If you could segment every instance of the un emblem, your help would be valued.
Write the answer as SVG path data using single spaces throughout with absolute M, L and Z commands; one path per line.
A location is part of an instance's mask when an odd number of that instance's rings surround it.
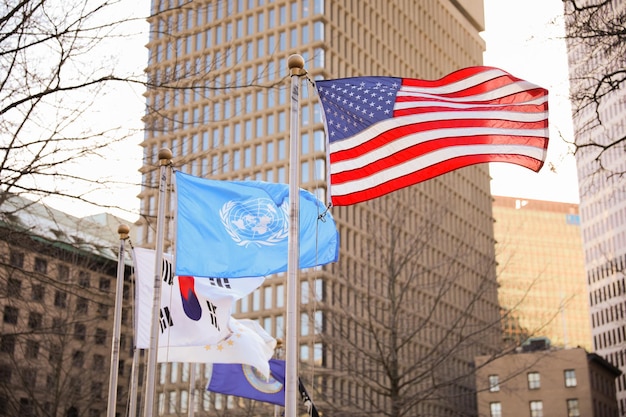
M 277 380 L 270 374 L 268 380 L 253 367 L 246 364 L 242 364 L 242 369 L 245 376 L 249 384 L 259 391 L 268 394 L 274 394 L 279 392 L 283 388 L 283 384 Z
M 251 244 L 259 246 L 271 246 L 279 243 L 288 237 L 289 222 L 288 211 L 288 204 L 282 204 L 278 209 L 272 200 L 265 198 L 251 199 L 243 202 L 239 201 L 230 201 L 223 205 L 219 212 L 221 220 L 226 230 L 234 241 L 239 245 L 246 247 Z

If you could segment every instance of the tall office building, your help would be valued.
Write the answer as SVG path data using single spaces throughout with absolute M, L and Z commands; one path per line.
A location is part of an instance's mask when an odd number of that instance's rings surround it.
M 461 68 L 481 64 L 485 45 L 479 34 L 484 25 L 482 1 L 442 0 L 388 2 L 369 0 L 255 0 L 191 1 L 153 0 L 148 47 L 150 55 L 146 73 L 153 86 L 146 94 L 142 210 L 142 245 L 154 245 L 157 192 L 156 157 L 160 147 L 173 150 L 175 168 L 200 177 L 288 183 L 290 99 L 287 60 L 292 53 L 303 56 L 307 75 L 300 104 L 300 186 L 325 199 L 327 173 L 324 128 L 318 99 L 311 84 L 314 80 L 365 75 L 380 75 L 435 79 Z M 472 358 L 495 351 L 500 340 L 499 311 L 497 302 L 492 209 L 487 165 L 468 167 L 363 204 L 331 208 L 342 239 L 338 263 L 302 272 L 299 277 L 300 316 L 297 331 L 300 374 L 319 410 L 343 416 L 380 415 L 396 412 L 433 416 L 476 415 Z M 268 277 L 263 287 L 237 304 L 236 316 L 257 319 L 274 337 L 284 338 L 285 274 Z M 162 364 L 158 404 L 159 414 L 174 414 L 184 408 L 189 382 L 182 382 L 186 367 Z M 199 392 L 198 412 L 212 407 L 236 408 L 240 400 Z M 167 249 L 174 237 L 170 226 L 166 228 Z
M 577 204 L 524 199 L 509 197 L 495 196 L 493 212 L 495 221 L 494 230 L 496 241 L 496 258 L 498 262 L 498 297 L 506 318 L 503 320 L 505 337 L 519 344 L 529 337 L 543 336 L 548 338 L 553 346 L 564 347 L 582 347 L 591 352 L 592 347 L 591 330 L 579 217 Z
M 626 324 L 625 315 L 626 289 L 624 268 L 626 264 L 626 180 L 626 161 L 623 144 L 618 144 L 607 149 L 602 148 L 623 136 L 626 126 L 626 91 L 622 88 L 603 95 L 597 108 L 594 100 L 582 109 L 574 99 L 573 121 L 576 144 L 597 144 L 579 147 L 576 156 L 579 185 L 581 222 L 591 314 L 593 343 L 596 352 L 624 371 L 626 367 L 624 348 L 626 341 Z M 623 17 L 626 11 L 626 5 L 623 1 L 613 0 L 605 3 L 595 15 L 597 19 L 575 19 L 571 13 L 570 2 L 564 2 L 565 6 L 569 69 L 570 73 L 570 90 L 573 97 L 585 92 L 595 91 L 597 81 L 614 70 L 623 71 L 623 52 L 608 45 L 615 39 L 618 45 L 623 45 L 623 37 L 618 29 L 613 39 L 608 35 L 612 30 L 609 22 L 619 22 L 618 27 L 623 26 Z M 581 23 L 589 21 L 592 26 L 598 26 L 604 35 L 596 36 L 574 37 Z M 621 414 L 626 416 L 626 378 L 623 374 L 617 381 L 618 398 Z M 578 5 L 585 6 L 598 2 L 582 1 Z

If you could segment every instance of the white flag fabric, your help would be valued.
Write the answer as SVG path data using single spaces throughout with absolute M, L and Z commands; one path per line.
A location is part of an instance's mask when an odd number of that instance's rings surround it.
M 201 346 L 169 347 L 160 347 L 157 358 L 158 362 L 219 363 L 229 364 L 233 363 L 251 365 L 267 379 L 270 375 L 270 366 L 269 362 L 275 352 L 276 340 L 267 333 L 256 321 L 248 319 L 237 319 L 230 317 L 228 326 L 231 332 L 226 338 L 217 343 Z
M 163 254 L 163 266 L 161 300 L 158 319 L 160 324 L 159 347 L 190 346 L 203 346 L 217 343 L 231 334 L 230 319 L 234 302 L 258 288 L 264 281 L 264 277 L 230 279 L 222 278 L 198 278 L 173 275 L 172 256 L 168 254 Z M 136 347 L 149 349 L 152 324 L 154 275 L 156 253 L 153 249 L 134 248 L 135 271 L 137 282 L 137 312 Z

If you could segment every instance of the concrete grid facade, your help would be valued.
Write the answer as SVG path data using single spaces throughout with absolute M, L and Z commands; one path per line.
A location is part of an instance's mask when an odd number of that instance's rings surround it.
M 626 298 L 626 197 L 626 160 L 623 146 L 619 144 L 606 150 L 594 146 L 578 148 L 576 157 L 579 186 L 581 220 L 594 350 L 621 370 L 626 371 L 626 310 L 624 306 Z M 626 125 L 626 99 L 624 89 L 618 89 L 606 96 L 597 111 L 592 105 L 573 113 L 575 141 L 581 144 L 596 143 L 602 146 L 617 138 L 622 138 Z M 589 39 L 584 40 L 568 37 L 567 41 L 570 78 L 570 91 L 572 95 L 588 87 L 590 80 L 599 79 L 609 71 L 623 70 L 623 54 L 617 51 L 617 56 L 607 56 L 605 47 Z M 626 10 L 626 3 L 616 0 L 608 1 L 600 13 L 605 14 L 609 22 Z M 626 376 L 622 375 L 617 381 L 618 399 L 622 416 L 626 415 Z M 572 22 L 568 21 L 569 3 L 565 1 L 566 23 L 566 32 L 570 34 Z M 578 5 L 583 7 L 596 2 L 583 1 Z M 598 126 L 595 121 L 596 115 L 601 118 L 602 124 Z M 608 40 L 600 35 L 598 42 Z
M 152 0 L 147 78 L 157 86 L 146 91 L 145 135 L 142 174 L 140 244 L 154 246 L 157 197 L 157 152 L 165 146 L 173 151 L 173 167 L 193 175 L 210 178 L 288 182 L 289 128 L 290 103 L 287 58 L 292 54 L 303 55 L 309 80 L 365 75 L 386 75 L 435 79 L 463 67 L 481 64 L 485 44 L 478 34 L 484 27 L 482 2 L 438 0 L 388 2 L 384 1 L 265 0 L 183 1 Z M 300 372 L 319 410 L 346 415 L 380 415 L 389 405 L 389 396 L 375 391 L 364 376 L 356 377 L 350 372 L 368 368 L 371 377 L 385 371 L 380 364 L 365 363 L 363 357 L 374 350 L 373 336 L 364 330 L 362 317 L 373 317 L 373 326 L 386 335 L 391 295 L 387 280 L 393 254 L 415 250 L 414 262 L 399 275 L 405 285 L 404 301 L 399 307 L 408 333 L 416 331 L 402 352 L 402 361 L 422 358 L 422 364 L 406 376 L 417 378 L 406 393 L 420 401 L 411 410 L 422 415 L 474 415 L 476 411 L 472 372 L 474 356 L 496 351 L 500 339 L 495 274 L 493 225 L 488 167 L 484 165 L 466 168 L 360 205 L 331 208 L 342 238 L 339 263 L 303 272 L 300 276 L 300 319 L 298 324 Z M 325 200 L 327 171 L 324 131 L 317 97 L 307 80 L 302 90 L 300 184 Z M 236 317 L 257 319 L 275 337 L 284 338 L 285 274 L 268 277 L 264 286 L 237 304 Z M 167 364 L 159 370 L 158 414 L 171 415 L 185 410 L 185 399 L 189 397 L 188 364 Z M 204 381 L 198 381 L 195 409 L 199 413 L 243 405 L 240 399 L 204 393 Z M 171 247 L 174 235 L 168 222 L 165 248 Z M 435 368 L 431 365 L 443 357 L 449 358 Z M 205 367 L 199 364 L 198 375 L 206 375 Z

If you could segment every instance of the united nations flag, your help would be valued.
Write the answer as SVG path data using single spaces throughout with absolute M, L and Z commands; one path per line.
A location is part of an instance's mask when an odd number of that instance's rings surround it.
M 223 181 L 204 179 L 179 172 L 175 172 L 176 210 L 176 251 L 175 274 L 182 276 L 235 278 L 264 276 L 287 271 L 289 218 L 289 185 L 256 181 Z M 334 220 L 321 201 L 308 191 L 300 189 L 299 268 L 308 268 L 337 261 L 339 246 L 338 232 Z

